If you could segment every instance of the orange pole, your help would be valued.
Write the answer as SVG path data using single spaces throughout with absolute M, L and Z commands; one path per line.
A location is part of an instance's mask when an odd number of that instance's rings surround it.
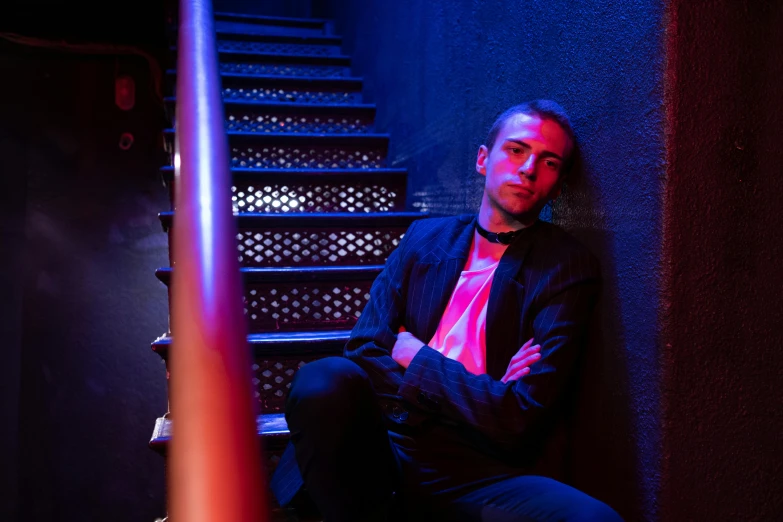
M 176 187 L 173 232 L 172 321 L 173 344 L 170 359 L 170 395 L 173 429 L 169 458 L 169 512 L 171 520 L 179 522 L 212 522 L 221 521 L 254 522 L 267 520 L 266 501 L 251 385 L 251 364 L 246 338 L 246 326 L 242 304 L 242 288 L 236 246 L 236 228 L 231 205 L 229 158 L 225 130 L 211 0 L 181 0 L 178 44 L 175 164 Z

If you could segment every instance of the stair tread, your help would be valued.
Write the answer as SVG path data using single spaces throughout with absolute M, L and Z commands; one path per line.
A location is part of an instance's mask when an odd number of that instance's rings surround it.
M 311 355 L 316 353 L 338 355 L 342 353 L 343 347 L 350 337 L 350 330 L 313 330 L 311 331 L 292 331 L 257 333 L 252 333 L 247 336 L 247 341 L 256 356 L 284 356 Z M 173 337 L 169 334 L 165 334 L 151 343 L 152 350 L 165 359 L 172 345 Z
M 265 60 L 277 62 L 286 61 L 306 62 L 312 65 L 335 65 L 350 66 L 350 57 L 346 55 L 324 55 L 304 53 L 270 53 L 255 51 L 246 51 L 236 50 L 226 51 L 219 51 L 219 56 L 222 62 L 228 57 L 234 56 L 241 59 L 253 58 L 256 62 Z
M 247 336 L 248 343 L 253 345 L 286 344 L 309 342 L 347 342 L 350 335 L 350 330 L 314 330 L 310 331 L 294 331 L 259 333 L 252 333 Z M 162 345 L 171 344 L 173 338 L 170 334 L 165 334 L 154 341 L 153 344 L 158 346 Z
M 259 437 L 287 440 L 290 434 L 285 417 L 284 413 L 271 413 L 258 415 L 256 419 L 257 433 Z M 173 423 L 173 419 L 165 417 L 161 417 L 156 420 L 152 436 L 149 445 L 157 451 L 163 452 L 171 439 Z
M 233 74 L 243 74 L 249 77 L 263 76 L 270 77 L 277 77 L 281 79 L 292 79 L 304 77 L 310 77 L 327 79 L 339 79 L 351 77 L 350 64 L 344 63 L 333 64 L 329 63 L 315 63 L 305 60 L 294 60 L 258 61 L 246 60 L 239 57 L 235 60 L 231 60 L 231 57 L 226 57 L 224 61 L 219 64 L 219 69 L 222 73 Z
M 274 282 L 278 283 L 324 281 L 373 280 L 383 268 L 383 265 L 349 265 L 343 266 L 297 267 L 241 267 L 240 271 L 245 281 L 250 282 Z M 155 272 L 156 277 L 165 284 L 170 284 L 173 267 L 160 267 Z
M 232 167 L 231 172 L 235 181 L 276 182 L 284 175 L 289 180 L 301 180 L 316 181 L 320 179 L 329 180 L 335 180 L 350 179 L 359 177 L 364 179 L 391 178 L 404 178 L 407 174 L 407 169 L 393 168 L 364 168 L 342 169 L 301 169 L 297 168 L 285 169 L 261 169 L 242 167 Z M 160 168 L 161 175 L 165 184 L 168 185 L 174 180 L 174 166 L 165 166 Z
M 217 30 L 216 35 L 218 41 L 235 40 L 240 40 L 269 43 L 290 43 L 308 45 L 333 45 L 338 46 L 342 44 L 342 37 L 333 35 L 312 35 L 290 34 L 272 34 L 240 33 L 221 30 Z
M 364 112 L 376 110 L 376 104 L 347 104 L 325 103 L 308 103 L 286 102 L 265 102 L 249 100 L 233 99 L 224 99 L 224 105 L 246 106 L 249 107 L 260 106 L 269 109 L 276 109 L 285 110 L 298 109 L 315 113 L 322 112 Z
M 350 65 L 350 56 L 341 54 L 331 55 L 325 55 L 305 53 L 273 53 L 254 51 L 232 50 L 218 50 L 219 57 L 234 55 L 245 58 L 249 57 L 257 59 L 255 61 L 266 59 L 276 61 L 280 59 L 313 62 L 319 64 Z M 169 46 L 170 51 L 177 52 L 177 46 Z
M 318 84 L 320 83 L 333 85 L 352 84 L 360 84 L 364 81 L 362 77 L 326 77 L 294 76 L 256 75 L 241 73 L 231 73 L 223 72 L 220 76 L 224 78 L 249 79 L 261 81 L 267 81 L 275 83 L 306 84 Z M 175 70 L 171 70 L 169 74 L 176 74 Z
M 366 177 L 401 177 L 407 175 L 407 169 L 397 168 L 364 168 L 342 169 L 301 169 L 297 168 L 283 169 L 258 169 L 243 167 L 231 167 L 231 171 L 235 178 L 241 178 L 257 180 L 266 179 L 276 180 L 282 175 L 289 177 L 315 178 Z M 161 173 L 167 182 L 173 179 L 175 169 L 172 165 L 159 168 Z
M 340 175 L 351 176 L 361 174 L 367 174 L 371 173 L 376 174 L 403 175 L 407 173 L 407 168 L 380 168 L 326 169 L 301 168 L 275 169 L 270 168 L 262 170 L 242 167 L 232 167 L 231 172 L 238 174 L 251 174 L 255 177 L 258 176 L 301 175 L 306 176 L 310 175 L 319 177 L 333 175 Z M 161 166 L 160 171 L 166 173 L 174 173 L 174 166 Z
M 428 214 L 419 212 L 346 212 L 324 213 L 301 213 L 297 212 L 279 213 L 263 213 L 241 212 L 236 214 L 239 226 L 251 228 L 259 226 L 273 227 L 278 226 L 301 226 L 318 227 L 357 226 L 357 222 L 361 222 L 367 226 L 401 226 L 406 225 L 415 220 L 428 217 Z M 174 211 L 159 212 L 159 218 L 165 229 L 169 226 L 175 215 Z
M 287 139 L 308 140 L 312 139 L 326 141 L 333 140 L 338 141 L 343 139 L 363 141 L 377 141 L 381 140 L 385 141 L 390 139 L 390 135 L 386 133 L 376 133 L 356 134 L 342 133 L 338 134 L 320 133 L 269 133 L 259 132 L 259 133 L 244 131 L 227 131 L 227 136 L 248 137 L 261 137 L 272 140 L 285 138 Z M 164 130 L 164 134 L 169 135 L 175 134 L 175 129 L 169 128 Z
M 353 86 L 361 88 L 363 81 L 363 77 L 347 76 L 335 76 L 331 77 L 325 76 L 288 76 L 239 73 L 225 72 L 221 72 L 220 77 L 226 79 L 252 80 L 255 82 L 262 83 L 266 82 L 279 85 L 284 84 L 288 84 L 292 86 L 297 85 L 322 84 L 332 86 Z M 176 77 L 177 74 L 176 69 L 167 69 L 166 74 L 171 77 Z
M 262 107 L 266 109 L 295 110 L 310 111 L 315 113 L 322 112 L 337 112 L 376 111 L 376 104 L 340 104 L 318 103 L 275 102 L 265 102 L 252 100 L 232 99 L 223 99 L 224 105 L 255 107 Z M 176 104 L 176 96 L 169 96 L 164 98 L 164 101 L 169 104 Z
M 327 19 L 315 18 L 287 17 L 259 15 L 219 11 L 215 11 L 213 17 L 217 20 L 225 20 L 229 19 L 237 21 L 241 21 L 284 25 L 293 24 L 299 24 L 309 26 L 323 25 L 329 21 Z

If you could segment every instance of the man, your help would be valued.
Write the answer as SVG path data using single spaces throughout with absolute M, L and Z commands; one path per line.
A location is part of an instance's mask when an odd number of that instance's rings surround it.
M 303 482 L 327 522 L 386 520 L 392 493 L 396 491 L 406 519 L 472 521 L 615 521 L 621 519 L 610 507 L 562 483 L 530 474 L 544 440 L 558 414 L 567 383 L 572 377 L 599 284 L 598 264 L 586 249 L 556 226 L 537 220 L 544 205 L 558 196 L 573 158 L 574 135 L 565 112 L 554 102 L 540 100 L 510 108 L 498 118 L 478 152 L 475 170 L 487 179 L 478 216 L 429 219 L 414 222 L 372 286 L 371 296 L 345 348 L 345 358 L 321 359 L 302 368 L 295 377 L 285 410 L 300 474 L 295 473 L 293 450 L 285 453 L 272 485 L 281 503 L 286 503 Z

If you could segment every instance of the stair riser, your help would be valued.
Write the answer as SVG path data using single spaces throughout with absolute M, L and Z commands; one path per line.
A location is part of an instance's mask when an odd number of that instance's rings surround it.
M 241 133 L 233 131 L 228 134 L 231 168 L 263 171 L 267 169 L 303 169 L 314 170 L 337 169 L 377 169 L 386 168 L 386 158 L 388 150 L 388 136 L 375 134 L 320 134 L 312 135 L 304 133 Z M 174 144 L 174 132 L 168 129 L 164 134 L 164 148 L 173 158 Z
M 405 227 L 374 228 L 313 228 L 269 229 L 240 228 L 238 232 L 238 259 L 241 267 L 255 268 L 278 267 L 283 266 L 292 267 L 376 265 L 382 265 L 388 256 L 399 243 L 406 229 Z M 173 244 L 173 231 L 169 230 L 169 245 Z
M 351 134 L 360 135 L 374 133 L 374 110 L 340 110 L 336 108 L 330 111 L 318 111 L 321 113 L 307 113 L 299 110 L 271 107 L 267 108 L 255 106 L 226 104 L 224 109 L 226 121 L 225 127 L 227 131 L 236 132 L 266 134 L 284 134 L 293 133 L 342 135 Z M 168 104 L 167 109 L 167 117 L 172 126 L 175 121 L 175 113 L 173 104 Z
M 266 145 L 253 143 L 252 139 L 234 139 L 230 138 L 231 168 L 266 169 L 362 169 L 385 168 L 387 149 L 385 144 L 347 144 L 343 145 L 297 144 L 274 144 Z
M 273 359 L 261 357 L 255 358 L 252 366 L 254 397 L 262 413 L 285 413 L 285 401 L 295 374 L 304 365 L 315 360 L 329 356 L 342 356 L 342 350 L 335 350 L 334 353 L 304 356 L 280 356 Z
M 362 84 L 361 80 L 350 78 L 342 79 L 328 78 L 292 78 L 268 76 L 251 77 L 224 75 L 221 80 L 223 99 L 227 101 L 240 101 L 266 103 L 325 104 L 345 106 L 360 104 L 362 100 Z M 170 71 L 166 76 L 167 92 L 176 93 L 176 75 Z M 170 120 L 173 113 L 173 103 L 167 103 Z
M 248 80 L 238 81 L 226 77 L 223 82 L 223 99 L 229 101 L 249 101 L 267 103 L 301 103 L 347 105 L 361 103 L 362 95 L 360 90 L 351 90 L 338 86 L 334 87 L 330 86 L 275 86 L 253 85 Z
M 259 442 L 261 449 L 261 461 L 266 476 L 265 483 L 269 484 L 276 469 L 285 450 L 289 437 L 259 437 Z M 269 490 L 266 497 L 269 503 L 270 515 L 269 522 L 281 522 L 300 521 L 300 519 L 291 508 L 280 508 L 274 495 Z M 151 441 L 150 447 L 155 451 L 162 455 L 167 455 L 170 438 Z
M 306 212 L 320 213 L 343 212 L 385 212 L 400 211 L 404 210 L 405 187 L 401 180 L 392 178 L 388 180 L 354 179 L 352 185 L 344 181 L 326 179 L 322 181 L 309 179 L 307 183 L 286 183 L 284 179 L 276 183 L 258 184 L 251 181 L 236 181 L 232 190 L 232 199 L 235 210 L 243 212 Z
M 270 181 L 261 182 L 250 179 L 236 179 L 232 184 L 232 205 L 235 212 L 248 212 L 281 214 L 293 212 L 299 213 L 386 212 L 399 212 L 404 210 L 405 196 L 405 179 L 400 176 L 391 176 L 387 179 L 371 176 L 364 179 L 357 177 L 350 179 L 329 178 L 319 179 L 312 177 L 301 179 L 290 176 L 288 180 Z M 176 183 L 172 179 L 169 183 L 172 209 Z
M 376 265 L 383 264 L 388 256 L 396 247 L 405 232 L 405 228 L 365 229 L 304 229 L 278 230 L 250 229 L 240 230 L 238 236 L 240 265 L 248 267 L 297 266 L 316 266 L 320 264 L 335 266 L 361 265 L 365 264 Z
M 290 27 L 260 23 L 250 23 L 239 21 L 233 21 L 215 20 L 215 30 L 218 32 L 257 35 L 306 36 L 322 36 L 326 34 L 323 28 L 295 27 Z
M 248 34 L 225 32 L 216 31 L 217 41 L 223 41 L 227 40 L 236 41 L 242 41 L 276 43 L 309 44 L 307 45 L 327 45 L 341 47 L 343 41 L 341 37 L 332 34 L 326 35 L 310 36 L 288 35 L 268 35 Z M 309 28 L 317 28 L 320 24 L 309 24 Z
M 377 272 L 368 275 L 364 274 L 347 273 L 329 280 L 299 281 L 286 281 L 280 275 L 281 282 L 267 282 L 245 281 L 243 288 L 243 304 L 247 321 L 248 333 L 252 334 L 324 330 L 350 330 L 356 323 L 369 298 L 370 288 Z M 169 284 L 169 304 L 172 302 L 171 285 Z
M 270 42 L 254 41 L 235 39 L 220 39 L 217 43 L 217 47 L 220 52 L 249 52 L 266 53 L 289 54 L 307 54 L 317 56 L 337 56 L 342 54 L 339 45 L 312 44 L 304 43 Z
M 364 280 L 339 282 L 283 283 L 246 283 L 244 291 L 244 304 L 250 333 L 327 329 L 332 330 L 341 329 L 350 330 L 356 323 L 357 319 L 367 302 L 372 281 Z
M 235 106 L 225 105 L 226 128 L 230 131 L 253 132 L 268 134 L 282 133 L 341 134 L 372 134 L 374 129 L 374 116 L 373 111 L 365 111 L 347 115 L 340 115 L 335 110 L 333 114 L 298 114 L 292 111 L 286 112 L 278 109 L 268 110 L 259 107 Z
M 346 65 L 324 65 L 288 62 L 278 63 L 241 61 L 225 57 L 218 66 L 221 73 L 227 73 L 269 76 L 292 77 L 307 77 L 336 78 L 351 77 L 350 67 Z

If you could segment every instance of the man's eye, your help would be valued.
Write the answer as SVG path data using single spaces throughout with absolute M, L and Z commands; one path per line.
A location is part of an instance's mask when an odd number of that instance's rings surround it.
M 547 161 L 546 164 L 548 168 L 555 169 L 555 170 L 559 169 L 559 165 L 557 162 L 553 161 Z
M 512 153 L 517 154 L 521 153 L 522 151 L 522 149 L 518 147 L 514 147 L 509 149 Z

